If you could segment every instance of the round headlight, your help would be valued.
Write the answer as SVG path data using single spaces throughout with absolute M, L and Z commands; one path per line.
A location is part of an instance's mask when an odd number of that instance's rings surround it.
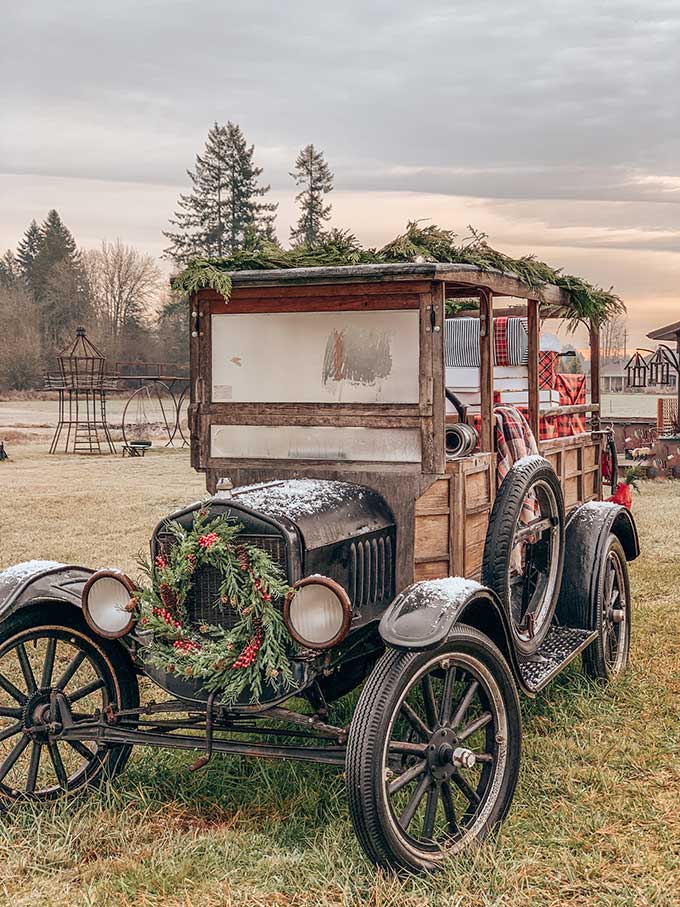
M 336 645 L 345 638 L 349 630 L 352 614 L 351 603 L 345 589 L 333 580 L 319 575 L 303 579 L 297 583 L 286 600 L 284 608 L 284 617 L 287 627 L 293 638 L 306 647 L 317 649 L 324 649 Z
M 82 608 L 87 623 L 98 635 L 113 639 L 118 638 L 129 632 L 134 623 L 133 608 L 131 597 L 136 590 L 135 584 L 125 574 L 111 570 L 102 570 L 93 574 L 84 586 L 82 594 Z

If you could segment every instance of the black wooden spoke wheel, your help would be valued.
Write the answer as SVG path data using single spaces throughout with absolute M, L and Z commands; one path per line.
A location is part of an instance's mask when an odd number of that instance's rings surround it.
M 609 535 L 599 565 L 597 580 L 594 586 L 590 608 L 590 625 L 599 632 L 596 640 L 583 654 L 584 669 L 589 676 L 600 680 L 609 681 L 624 671 L 628 664 L 629 658 L 631 623 L 631 601 L 627 561 L 621 544 L 616 536 Z
M 369 858 L 383 868 L 416 872 L 434 869 L 447 857 L 483 838 L 505 817 L 513 797 L 520 761 L 521 722 L 516 688 L 504 658 L 491 641 L 475 629 L 462 625 L 455 627 L 446 643 L 435 651 L 387 651 L 367 681 L 356 708 L 349 734 L 346 773 L 349 808 L 357 836 Z
M 103 745 L 75 740 L 60 742 L 47 726 L 59 722 L 60 713 L 51 706 L 53 690 L 62 691 L 75 719 L 88 718 L 111 704 L 121 708 L 135 708 L 139 702 L 137 681 L 122 651 L 108 641 L 94 637 L 79 613 L 60 612 L 58 604 L 37 610 L 20 611 L 0 626 L 0 805 L 22 797 L 49 801 L 121 772 L 129 756 L 132 747 Z
M 521 459 L 510 468 L 501 485 L 494 503 L 486 535 L 482 574 L 482 582 L 494 591 L 506 607 L 510 620 L 510 627 L 516 649 L 522 656 L 535 653 L 549 630 L 559 595 L 564 559 L 565 539 L 563 498 L 559 481 L 550 463 L 540 456 Z

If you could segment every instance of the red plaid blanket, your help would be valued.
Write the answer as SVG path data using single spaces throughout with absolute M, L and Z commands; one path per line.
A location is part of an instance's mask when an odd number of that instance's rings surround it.
M 538 448 L 536 440 L 526 419 L 522 413 L 517 407 L 506 405 L 495 406 L 497 462 L 498 486 L 502 482 L 514 462 L 528 455 L 538 454 Z
M 581 374 L 558 373 L 555 380 L 555 388 L 560 394 L 560 406 L 582 405 L 586 403 L 586 376 Z M 587 429 L 585 414 L 558 416 L 558 427 L 559 436 L 584 433 Z

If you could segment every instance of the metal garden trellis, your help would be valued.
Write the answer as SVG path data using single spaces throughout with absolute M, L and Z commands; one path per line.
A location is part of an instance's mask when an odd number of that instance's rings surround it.
M 116 453 L 108 424 L 106 410 L 106 392 L 113 388 L 106 384 L 105 373 L 106 359 L 93 343 L 87 339 L 85 329 L 78 326 L 74 342 L 58 356 L 59 376 L 48 375 L 46 379 L 46 389 L 58 391 L 59 405 L 58 424 L 51 443 L 50 453 L 56 453 L 64 436 L 63 452 L 98 454 L 103 452 Z M 103 433 L 103 442 L 99 436 Z

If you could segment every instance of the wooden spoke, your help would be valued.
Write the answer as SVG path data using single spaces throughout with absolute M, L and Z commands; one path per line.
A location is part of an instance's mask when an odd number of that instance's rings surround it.
M 22 736 L 0 767 L 0 780 L 1 782 L 20 757 L 30 742 L 28 736 Z
M 16 701 L 22 705 L 27 701 L 27 696 L 23 693 L 7 678 L 4 675 L 0 674 L 0 686 Z
M 432 840 L 439 798 L 439 787 L 435 782 L 428 789 L 425 813 L 423 821 L 422 834 L 422 838 L 428 841 Z
M 449 668 L 446 672 L 443 688 L 439 716 L 439 723 L 443 725 L 448 722 L 451 714 L 453 690 L 455 684 L 456 672 L 456 668 Z
M 449 834 L 454 835 L 458 834 L 459 830 L 452 796 L 450 786 L 448 781 L 444 781 L 441 786 L 441 793 L 445 816 L 447 821 Z
M 413 766 L 405 771 L 394 780 L 388 787 L 388 792 L 391 796 L 395 794 L 413 780 L 423 774 L 427 768 L 427 760 L 421 760 Z
M 15 735 L 21 731 L 23 726 L 21 722 L 17 723 L 7 728 L 0 732 L 0 741 L 8 739 Z
M 456 784 L 471 803 L 479 804 L 481 800 L 480 796 L 477 793 L 470 785 L 464 777 L 458 772 L 454 772 L 451 778 L 455 784 Z
M 42 745 L 34 740 L 28 772 L 26 784 L 26 792 L 30 794 L 34 793 L 37 781 L 37 777 L 42 749 Z
M 78 740 L 67 739 L 65 742 L 80 755 L 87 760 L 90 761 L 95 757 L 96 753 L 88 748 L 84 743 Z
M 69 700 L 73 703 L 98 690 L 103 688 L 105 684 L 103 678 L 98 678 L 77 689 L 73 694 L 69 694 Z
M 465 714 L 476 694 L 479 687 L 479 681 L 473 680 L 469 685 L 455 712 L 451 720 L 451 726 L 454 728 L 458 726 L 464 718 Z
M 57 638 L 53 636 L 48 639 L 41 680 L 41 687 L 44 689 L 49 687 L 51 683 L 56 651 L 57 642 Z
M 517 530 L 513 538 L 513 545 L 521 543 L 535 534 L 544 532 L 547 529 L 554 529 L 552 518 L 546 518 L 533 521 Z
M 425 773 L 402 813 L 399 819 L 399 824 L 405 832 L 407 830 L 425 794 L 431 783 L 430 775 Z
M 458 735 L 459 742 L 462 742 L 474 733 L 487 725 L 492 719 L 492 714 L 489 712 L 485 712 L 464 728 Z
M 25 646 L 23 643 L 19 643 L 16 648 L 17 656 L 19 660 L 25 683 L 29 694 L 33 694 L 36 690 L 37 686 L 31 665 L 27 654 Z
M 428 672 L 421 682 L 424 707 L 427 723 L 430 727 L 434 728 L 436 721 L 436 707 L 434 695 L 432 687 L 432 681 L 431 676 Z
M 62 675 L 53 686 L 63 690 L 72 678 L 84 660 L 86 656 L 84 652 L 79 650 L 75 655 L 70 663 Z
M 475 758 L 478 763 L 487 763 L 492 764 L 494 761 L 494 756 L 490 753 L 480 753 L 482 754 L 475 753 Z
M 401 706 L 401 710 L 414 729 L 418 732 L 422 739 L 427 740 L 431 737 L 432 731 L 428 728 L 420 717 L 408 703 L 404 701 Z
M 22 717 L 22 709 L 3 706 L 0 706 L 0 717 L 17 718 L 17 719 Z
M 426 747 L 425 743 L 420 744 L 406 741 L 391 740 L 389 744 L 389 751 L 396 754 L 421 756 L 422 757 L 425 755 Z
M 50 756 L 59 785 L 63 790 L 67 790 L 68 786 L 68 781 L 62 758 L 57 745 L 55 741 L 50 741 L 47 745 Z

